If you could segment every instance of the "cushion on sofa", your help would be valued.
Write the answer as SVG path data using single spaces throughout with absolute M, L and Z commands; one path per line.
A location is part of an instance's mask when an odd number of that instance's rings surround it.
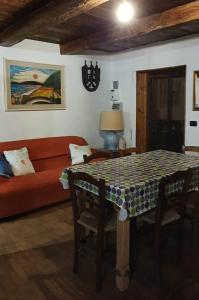
M 28 211 L 54 203 L 66 200 L 70 198 L 69 190 L 64 190 L 59 180 L 60 175 L 63 170 L 63 167 L 60 168 L 38 172 L 24 176 L 23 177 L 23 181 L 21 176 L 13 177 L 8 180 L 1 185 L 0 192 L 0 199 L 3 199 L 0 202 L 0 217 L 2 217 L 17 214 Z
M 34 194 L 38 193 L 38 191 L 42 192 L 40 193 L 47 192 L 47 194 L 44 193 L 45 197 L 48 197 L 48 190 L 52 188 L 53 186 L 60 187 L 61 190 L 61 185 L 59 181 L 59 179 L 60 175 L 63 170 L 63 168 L 59 168 L 55 169 L 49 170 L 34 173 L 23 176 L 23 181 L 21 176 L 15 176 L 11 178 L 12 179 L 6 181 L 6 184 L 1 185 L 0 194 L 1 195 L 8 193 L 15 195 L 16 198 L 18 194 L 18 192 L 26 194 L 27 200 L 28 202 L 29 197 Z M 41 194 L 39 193 L 38 196 L 41 197 Z M 28 190 L 30 192 L 27 194 Z M 43 192 L 42 191 L 43 188 Z
M 71 155 L 72 165 L 79 164 L 84 162 L 83 155 L 87 155 L 88 156 L 92 154 L 91 149 L 89 145 L 84 146 L 80 146 L 75 144 L 69 144 L 70 153 Z
M 35 171 L 38 172 L 50 169 L 55 169 L 60 167 L 64 168 L 70 166 L 71 166 L 71 159 L 69 155 L 62 155 L 64 156 L 60 156 L 49 158 L 37 160 L 32 161 Z
M 9 178 L 13 176 L 13 172 L 11 167 L 7 160 L 6 159 L 4 155 L 5 154 L 0 154 L 0 176 L 2 176 L 6 178 Z
M 29 158 L 28 149 L 25 147 L 18 150 L 6 151 L 4 151 L 4 155 L 5 155 L 7 161 L 8 161 L 12 168 L 13 174 L 16 176 L 26 175 L 31 173 L 35 173 L 34 167 L 33 166 Z

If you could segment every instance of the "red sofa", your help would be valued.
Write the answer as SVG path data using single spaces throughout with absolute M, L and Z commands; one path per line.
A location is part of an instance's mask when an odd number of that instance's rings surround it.
M 27 147 L 30 159 L 32 162 L 36 172 L 37 173 L 14 177 L 7 179 L 0 177 L 0 218 L 8 217 L 33 210 L 42 207 L 69 199 L 69 190 L 64 190 L 59 180 L 60 175 L 64 168 L 71 165 L 69 146 L 70 143 L 81 145 L 87 145 L 87 142 L 83 138 L 75 136 L 65 136 L 63 137 L 55 137 L 35 139 L 6 142 L 0 142 L 0 153 L 6 150 L 12 150 Z

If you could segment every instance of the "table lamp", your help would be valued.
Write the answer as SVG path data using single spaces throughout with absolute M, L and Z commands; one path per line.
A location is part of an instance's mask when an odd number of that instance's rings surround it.
M 100 121 L 100 130 L 105 132 L 104 133 L 103 138 L 104 136 L 104 148 L 110 150 L 116 150 L 118 149 L 119 139 L 118 131 L 122 131 L 124 127 L 123 126 L 123 112 L 121 111 L 116 111 L 112 110 L 114 111 L 107 111 L 101 112 Z

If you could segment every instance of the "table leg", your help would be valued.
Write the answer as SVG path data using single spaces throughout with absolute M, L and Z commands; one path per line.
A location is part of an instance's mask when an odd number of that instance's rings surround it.
M 116 284 L 117 288 L 121 291 L 125 291 L 129 286 L 129 277 L 130 273 L 129 260 L 129 232 L 130 228 L 129 223 L 129 218 L 124 221 L 120 221 L 119 218 L 119 213 L 118 211 L 117 222 L 117 252 L 116 273 Z

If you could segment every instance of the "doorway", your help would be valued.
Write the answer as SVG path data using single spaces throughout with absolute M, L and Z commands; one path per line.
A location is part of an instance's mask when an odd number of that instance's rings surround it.
M 180 66 L 178 67 L 166 68 L 162 69 L 143 71 L 137 72 L 137 114 L 136 139 L 137 147 L 143 152 L 152 150 L 161 149 L 178 152 L 182 152 L 182 147 L 184 143 L 185 119 L 185 93 L 186 71 L 186 66 Z

